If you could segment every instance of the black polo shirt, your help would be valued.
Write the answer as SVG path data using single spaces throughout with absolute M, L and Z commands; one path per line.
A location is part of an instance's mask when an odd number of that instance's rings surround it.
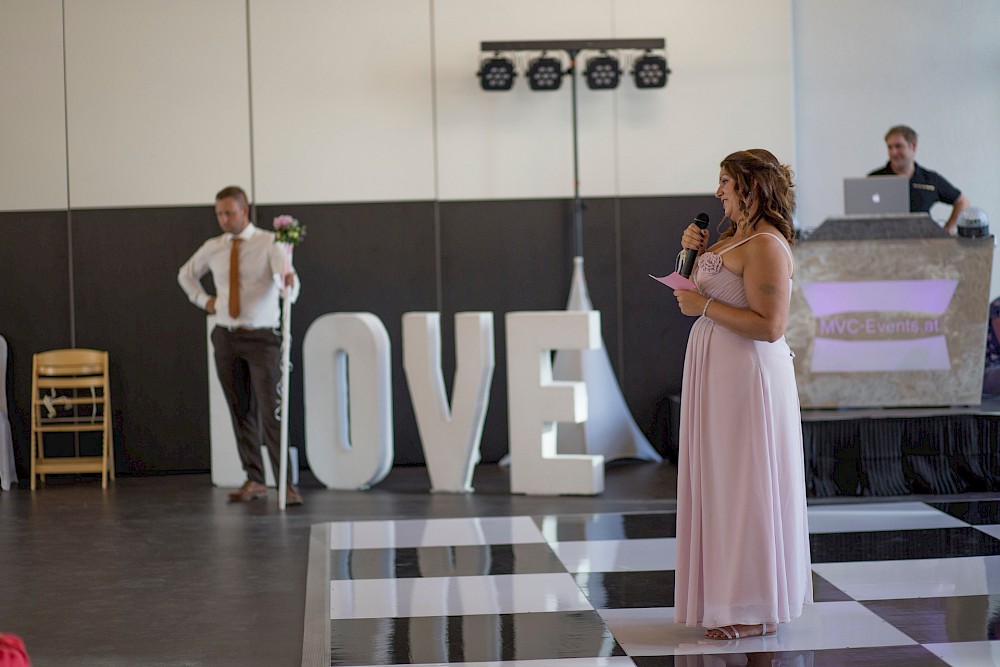
M 961 192 L 943 177 L 936 172 L 922 168 L 919 164 L 915 163 L 914 174 L 909 178 L 910 188 L 910 212 L 928 212 L 934 203 L 939 201 L 951 205 L 961 196 Z M 887 162 L 883 168 L 870 172 L 868 176 L 883 175 L 895 175 L 891 168 L 891 163 Z

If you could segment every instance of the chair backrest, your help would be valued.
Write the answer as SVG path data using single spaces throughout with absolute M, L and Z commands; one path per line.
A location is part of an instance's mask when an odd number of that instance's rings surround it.
M 34 373 L 39 387 L 44 387 L 50 384 L 45 378 L 60 378 L 54 381 L 60 386 L 88 387 L 103 385 L 107 374 L 107 352 L 82 348 L 53 350 L 34 354 Z M 76 378 L 70 384 L 66 378 Z

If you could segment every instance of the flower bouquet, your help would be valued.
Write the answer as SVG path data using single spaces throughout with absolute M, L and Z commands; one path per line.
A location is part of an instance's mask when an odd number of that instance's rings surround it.
M 275 232 L 275 241 L 281 243 L 286 243 L 292 245 L 296 245 L 302 241 L 306 233 L 306 227 L 300 224 L 298 220 L 289 215 L 281 215 L 274 218 L 273 225 Z
M 306 231 L 306 227 L 293 217 L 289 215 L 281 215 L 274 218 L 273 225 L 275 232 L 275 242 L 283 245 L 285 252 L 285 265 L 283 275 L 289 274 L 292 270 L 292 251 L 294 246 L 300 243 L 304 239 Z

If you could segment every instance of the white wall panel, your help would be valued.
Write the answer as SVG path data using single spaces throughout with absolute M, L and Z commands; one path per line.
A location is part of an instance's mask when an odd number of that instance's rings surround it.
M 482 41 L 613 38 L 611 0 L 509 0 L 501 3 L 484 0 L 439 0 L 435 1 L 440 193 L 441 200 L 475 199 L 569 197 L 573 192 L 573 179 L 570 82 L 567 78 L 558 92 L 532 92 L 523 76 L 518 76 L 511 92 L 484 92 L 476 75 Z M 581 81 L 578 97 L 581 193 L 585 196 L 608 195 L 614 192 L 614 92 L 589 90 Z
M 843 213 L 843 177 L 864 175 L 888 160 L 883 135 L 892 125 L 910 124 L 919 134 L 916 162 L 943 175 L 991 216 L 994 234 L 1000 226 L 1000 168 L 996 165 L 1000 149 L 1000 59 L 1000 3 L 995 0 L 970 0 L 958 3 L 942 3 L 935 0 L 884 0 L 876 3 L 863 0 L 799 0 L 794 4 L 797 120 L 798 126 L 799 224 L 812 229 L 828 217 Z M 945 221 L 951 208 L 940 204 L 930 211 L 935 220 Z M 993 294 L 997 293 L 999 263 L 995 261 Z
M 67 200 L 62 31 L 62 3 L 58 0 L 0 0 L 0 131 L 0 210 L 41 209 L 65 209 Z
M 259 202 L 312 202 L 394 200 L 428 200 L 434 198 L 434 153 L 430 5 L 428 0 L 366 0 L 362 2 L 331 2 L 327 0 L 252 0 L 250 7 L 254 141 L 257 193 Z
M 66 0 L 66 37 L 70 202 L 73 207 L 151 206 L 209 203 L 217 190 L 228 184 L 240 184 L 250 190 L 250 146 L 245 3 L 241 0 Z
M 668 65 L 672 71 L 666 88 L 658 90 L 637 90 L 631 78 L 620 85 L 618 102 L 620 194 L 625 196 L 686 194 L 715 192 L 720 160 L 735 150 L 757 147 L 769 148 L 782 162 L 794 163 L 792 36 L 789 0 L 760 0 L 748 3 L 735 0 L 704 0 L 696 3 L 685 0 L 632 0 L 615 2 L 618 37 L 665 36 Z

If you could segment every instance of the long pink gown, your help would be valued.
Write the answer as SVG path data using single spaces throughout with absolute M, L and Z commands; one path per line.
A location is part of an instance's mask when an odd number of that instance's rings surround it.
M 690 331 L 684 366 L 679 445 L 675 601 L 676 622 L 690 626 L 703 625 L 709 629 L 726 625 L 786 622 L 801 615 L 803 604 L 812 602 L 812 584 L 806 508 L 800 410 L 791 351 L 783 337 L 774 343 L 751 340 L 730 331 L 706 317 L 700 317 Z M 699 258 L 694 278 L 701 292 L 723 303 L 739 307 L 748 307 L 742 278 L 720 265 L 723 254 L 760 234 L 756 234 L 714 255 L 706 252 Z M 774 234 L 775 239 L 758 241 L 786 244 Z

